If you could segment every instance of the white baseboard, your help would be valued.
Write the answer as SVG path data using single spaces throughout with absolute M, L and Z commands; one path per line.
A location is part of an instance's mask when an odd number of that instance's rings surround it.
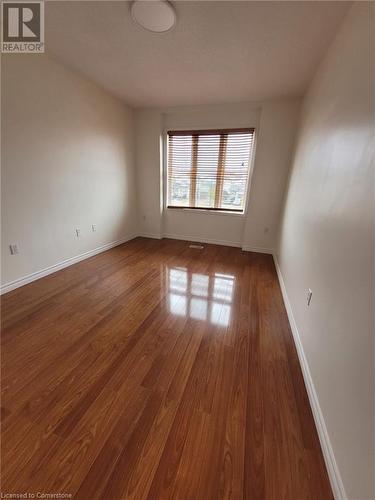
M 237 247 L 241 247 L 241 243 L 239 242 L 235 242 L 226 240 L 222 240 L 207 238 L 200 238 L 192 236 L 186 235 L 179 235 L 168 233 L 167 233 L 162 236 L 166 238 L 188 241 L 202 243 L 213 244 L 226 246 Z
M 283 298 L 298 355 L 309 399 L 322 450 L 329 477 L 335 500 L 346 500 L 347 497 L 331 444 L 326 426 L 309 368 L 300 337 L 298 329 L 287 293 L 286 287 L 283 279 L 276 255 L 273 256 Z
M 138 236 L 141 237 L 155 239 L 162 239 L 163 236 L 159 235 L 161 234 L 151 233 L 139 233 Z
M 96 248 L 65 260 L 36 272 L 30 274 L 11 282 L 6 283 L 0 287 L 0 295 L 4 294 L 41 278 L 95 255 L 122 244 L 138 236 L 156 239 L 161 239 L 164 237 L 174 239 L 197 242 L 227 246 L 237 247 L 241 247 L 241 243 L 225 240 L 221 240 L 206 238 L 203 239 L 186 235 L 182 236 L 174 234 L 167 234 L 163 235 L 151 233 L 140 233 L 131 235 L 109 243 Z M 245 250 L 264 253 L 272 253 L 272 250 L 263 248 L 253 247 L 244 247 L 241 249 Z
M 180 235 L 169 233 L 164 234 L 163 236 L 144 233 L 146 234 L 140 234 L 140 236 L 151 238 L 156 238 L 160 239 L 164 237 L 166 238 L 202 243 L 212 244 L 235 247 L 240 248 L 244 251 L 249 251 L 253 252 L 269 254 L 273 255 L 274 250 L 269 248 L 249 246 L 242 246 L 242 243 L 233 241 L 224 240 L 208 238 L 199 238 L 195 236 L 185 235 Z
M 247 246 L 242 246 L 242 250 L 245 251 L 246 251 L 269 254 L 273 255 L 275 250 L 263 247 L 249 246 L 245 245 Z
M 39 279 L 76 263 L 117 246 L 135 238 L 138 235 L 131 235 L 103 245 L 94 249 L 83 253 L 65 260 L 41 270 L 5 284 L 1 286 L 0 291 L 1 295 Z

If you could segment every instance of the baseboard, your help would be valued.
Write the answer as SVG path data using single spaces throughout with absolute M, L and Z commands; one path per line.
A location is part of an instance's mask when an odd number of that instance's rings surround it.
M 225 246 L 237 247 L 241 247 L 241 243 L 239 242 L 235 242 L 226 240 L 222 240 L 207 238 L 200 238 L 188 235 L 179 235 L 168 233 L 167 233 L 162 236 L 166 238 L 188 241 L 202 243 L 213 244 Z
M 138 236 L 147 238 L 160 239 L 164 237 L 174 239 L 220 245 L 236 247 L 241 247 L 241 243 L 225 240 L 221 240 L 206 238 L 203 239 L 186 235 L 182 236 L 174 234 L 164 234 L 162 237 L 160 234 L 148 233 L 141 233 L 128 236 L 101 246 L 89 251 L 70 258 L 48 267 L 8 283 L 0 286 L 0 296 L 11 291 L 62 269 L 71 265 L 124 243 Z M 272 253 L 272 250 L 258 247 L 242 247 L 243 250 L 264 253 Z
M 138 236 L 141 237 L 155 239 L 162 239 L 162 236 L 160 234 L 152 233 L 138 233 Z
M 316 392 L 307 361 L 303 348 L 298 329 L 293 313 L 281 271 L 278 263 L 277 256 L 274 254 L 273 256 L 280 286 L 291 329 L 296 347 L 306 387 L 320 442 L 331 485 L 335 500 L 346 500 L 347 496 L 344 487 L 334 454 Z
M 65 260 L 41 270 L 5 284 L 1 286 L 0 291 L 1 295 L 39 279 L 81 261 L 100 253 L 122 244 L 136 237 L 136 235 L 131 235 L 109 243 L 105 244 L 94 249 L 83 253 Z
M 246 251 L 269 254 L 273 255 L 275 250 L 263 247 L 249 246 L 245 245 L 247 246 L 242 246 L 242 250 L 245 251 Z
M 169 233 L 165 233 L 163 237 L 167 238 L 188 241 L 226 246 L 228 246 L 240 248 L 244 251 L 250 251 L 260 253 L 264 253 L 273 255 L 274 251 L 271 249 L 262 247 L 246 246 L 242 246 L 242 243 L 233 241 L 224 240 L 207 238 L 199 238 L 194 236 L 184 235 L 178 235 Z M 154 237 L 150 236 L 144 235 L 147 237 Z

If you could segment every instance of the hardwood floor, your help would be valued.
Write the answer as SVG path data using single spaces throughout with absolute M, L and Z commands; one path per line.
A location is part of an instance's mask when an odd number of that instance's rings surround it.
M 235 248 L 205 245 L 203 250 L 190 249 L 186 241 L 137 239 L 2 296 L 2 493 L 68 493 L 75 499 L 217 499 L 316 500 L 333 499 L 271 255 L 244 252 Z

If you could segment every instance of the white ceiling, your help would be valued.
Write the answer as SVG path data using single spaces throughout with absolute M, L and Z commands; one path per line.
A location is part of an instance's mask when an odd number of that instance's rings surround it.
M 133 106 L 169 106 L 262 100 L 303 94 L 316 68 L 350 4 L 346 2 L 334 1 L 289 2 L 225 1 L 174 1 L 177 17 L 177 25 L 172 31 L 162 34 L 151 33 L 133 23 L 130 14 L 130 3 L 126 1 L 56 1 L 46 3 L 46 50 L 67 65 L 77 69 Z

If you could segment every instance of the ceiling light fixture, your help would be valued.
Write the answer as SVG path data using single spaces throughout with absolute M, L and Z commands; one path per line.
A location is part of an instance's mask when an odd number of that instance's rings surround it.
M 131 5 L 131 14 L 134 21 L 142 27 L 154 33 L 161 33 L 166 32 L 172 29 L 176 22 L 176 13 L 171 3 L 166 0 L 135 0 Z

